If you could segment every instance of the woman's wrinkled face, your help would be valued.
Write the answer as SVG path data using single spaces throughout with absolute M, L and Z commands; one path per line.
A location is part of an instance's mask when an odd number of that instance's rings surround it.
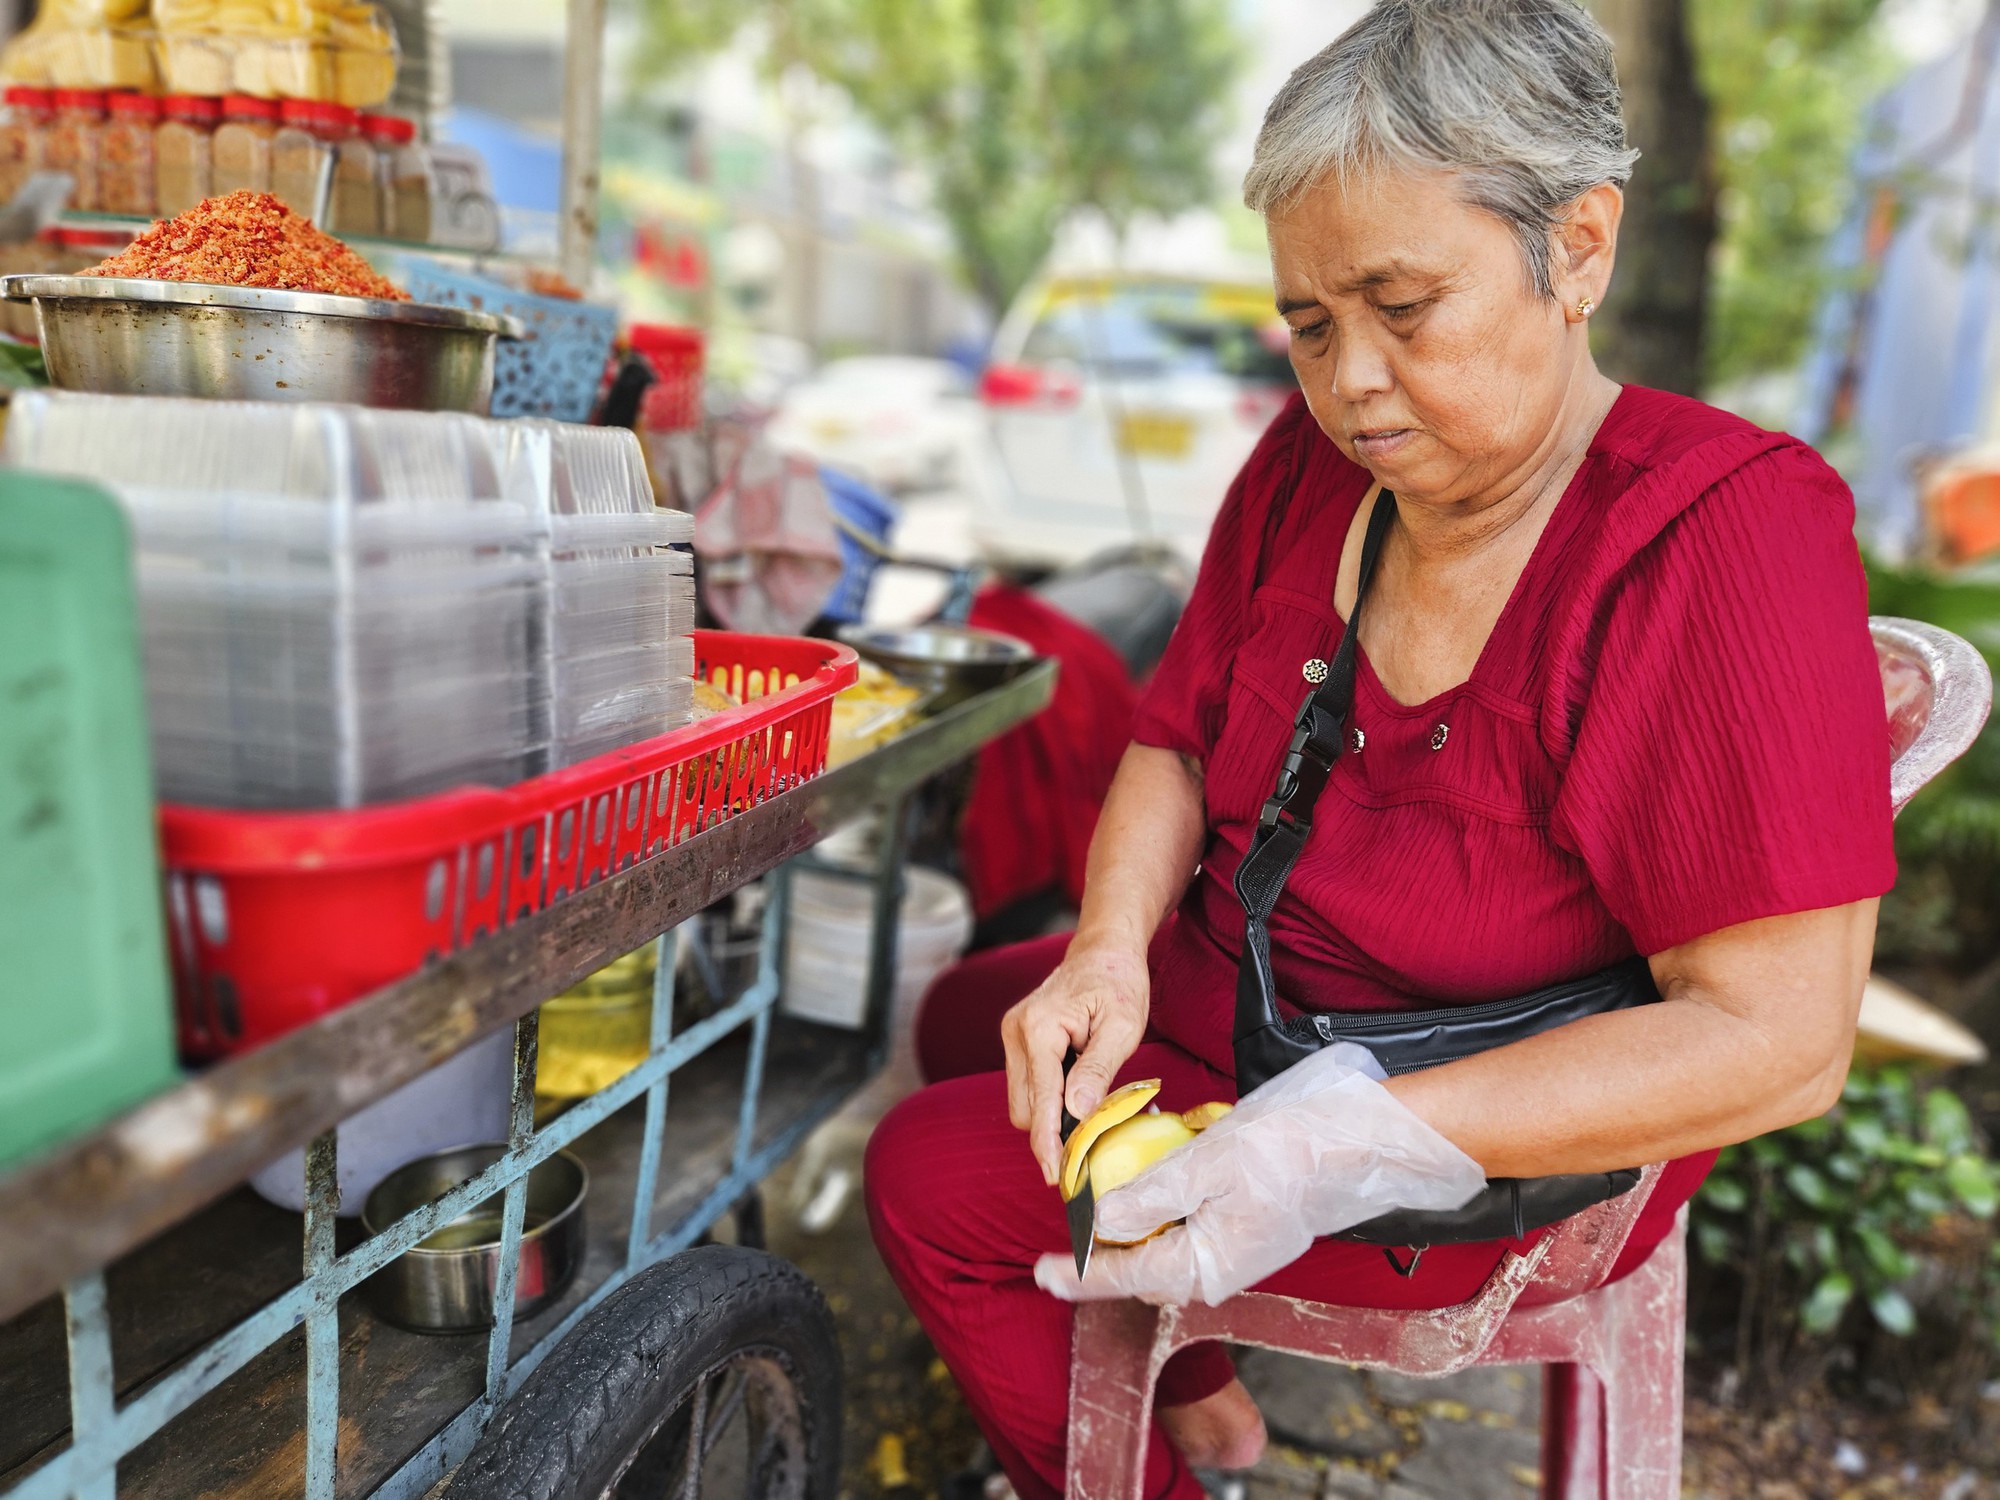
M 1310 190 L 1267 222 L 1278 306 L 1291 330 L 1291 358 L 1312 413 L 1340 449 L 1398 493 L 1436 503 L 1478 499 L 1517 482 L 1546 449 L 1579 366 L 1565 308 L 1534 290 L 1515 234 L 1497 217 L 1466 205 L 1442 174 L 1381 173 L 1341 186 L 1328 183 Z

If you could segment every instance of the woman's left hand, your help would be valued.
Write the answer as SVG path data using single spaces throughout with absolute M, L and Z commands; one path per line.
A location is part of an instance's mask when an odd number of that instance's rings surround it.
M 1100 1243 L 1081 1283 L 1069 1255 L 1045 1255 L 1035 1269 L 1039 1285 L 1067 1301 L 1134 1296 L 1154 1303 L 1222 1302 L 1290 1264 L 1320 1236 L 1344 1230 L 1392 1209 L 1449 1210 L 1461 1206 L 1485 1186 L 1485 1171 L 1384 1089 L 1380 1069 L 1364 1048 L 1343 1044 L 1316 1053 L 1246 1097 L 1233 1112 L 1095 1205 L 1099 1240 L 1146 1242 L 1123 1247 Z M 1150 1239 L 1153 1230 L 1185 1220 Z

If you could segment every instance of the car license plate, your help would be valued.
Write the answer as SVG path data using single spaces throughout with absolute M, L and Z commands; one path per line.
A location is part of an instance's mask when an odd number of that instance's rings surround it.
M 1193 444 L 1194 426 L 1192 419 L 1174 414 L 1137 412 L 1125 414 L 1119 421 L 1117 429 L 1119 445 L 1126 452 L 1139 456 L 1179 459 L 1187 456 Z

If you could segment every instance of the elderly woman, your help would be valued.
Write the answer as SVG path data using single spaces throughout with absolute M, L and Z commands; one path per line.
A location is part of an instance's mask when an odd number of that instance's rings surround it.
M 934 1084 L 885 1120 L 871 1148 L 866 1180 L 876 1242 L 1023 1497 L 1061 1489 L 1072 1309 L 1036 1283 L 1036 1265 L 1068 1244 L 1055 1174 L 1061 1110 L 1084 1117 L 1117 1081 L 1159 1077 L 1167 1108 L 1232 1097 L 1232 1002 L 1245 918 L 1231 885 L 1283 758 L 1302 695 L 1335 655 L 1361 582 L 1364 535 L 1382 505 L 1350 719 L 1303 854 L 1268 924 L 1278 991 L 1296 1011 L 1410 1010 L 1515 997 L 1643 954 L 1661 998 L 1389 1081 L 1392 1101 L 1493 1178 L 1589 1173 L 1669 1161 L 1613 1276 L 1644 1261 L 1721 1147 L 1825 1111 L 1844 1079 L 1880 895 L 1893 881 L 1886 740 L 1848 491 L 1809 449 L 1688 399 L 1613 384 L 1592 363 L 1588 320 L 1610 291 L 1629 151 L 1608 39 L 1570 0 L 1386 0 L 1292 77 L 1268 110 L 1244 196 L 1266 218 L 1276 293 L 1303 393 L 1264 436 L 1219 515 L 1191 603 L 1147 696 L 1094 842 L 1076 933 L 972 960 L 932 992 L 919 1037 Z M 1194 1348 L 1162 1373 L 1147 1492 L 1199 1495 L 1188 1468 L 1254 1460 L 1263 1426 L 1220 1348 Z M 1260 1285 L 1285 1294 L 1358 1306 L 1445 1307 L 1474 1295 L 1508 1244 L 1438 1245 L 1404 1278 L 1376 1248 L 1323 1239 Z M 1172 1295 L 1130 1263 L 1119 1288 Z M 1171 1261 L 1182 1227 L 1145 1248 Z

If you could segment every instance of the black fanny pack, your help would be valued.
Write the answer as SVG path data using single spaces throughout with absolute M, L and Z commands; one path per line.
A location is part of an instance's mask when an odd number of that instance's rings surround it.
M 1347 1041 L 1366 1047 L 1389 1075 L 1422 1070 L 1530 1037 L 1582 1018 L 1659 1000 L 1647 963 L 1637 956 L 1591 975 L 1507 1000 L 1415 1012 L 1309 1013 L 1285 1021 L 1279 1014 L 1267 923 L 1311 831 L 1313 809 L 1345 745 L 1353 705 L 1360 615 L 1396 502 L 1386 488 L 1378 496 L 1364 539 L 1356 601 L 1332 663 L 1307 667 L 1315 686 L 1302 704 L 1279 776 L 1233 884 L 1247 916 L 1236 994 L 1234 1053 L 1239 1096 L 1324 1047 Z M 1490 1179 L 1485 1190 L 1455 1211 L 1395 1210 L 1332 1237 L 1387 1247 L 1466 1243 L 1521 1236 L 1630 1190 L 1641 1177 L 1638 1169 L 1521 1179 Z M 1415 1258 L 1396 1267 L 1408 1274 Z

